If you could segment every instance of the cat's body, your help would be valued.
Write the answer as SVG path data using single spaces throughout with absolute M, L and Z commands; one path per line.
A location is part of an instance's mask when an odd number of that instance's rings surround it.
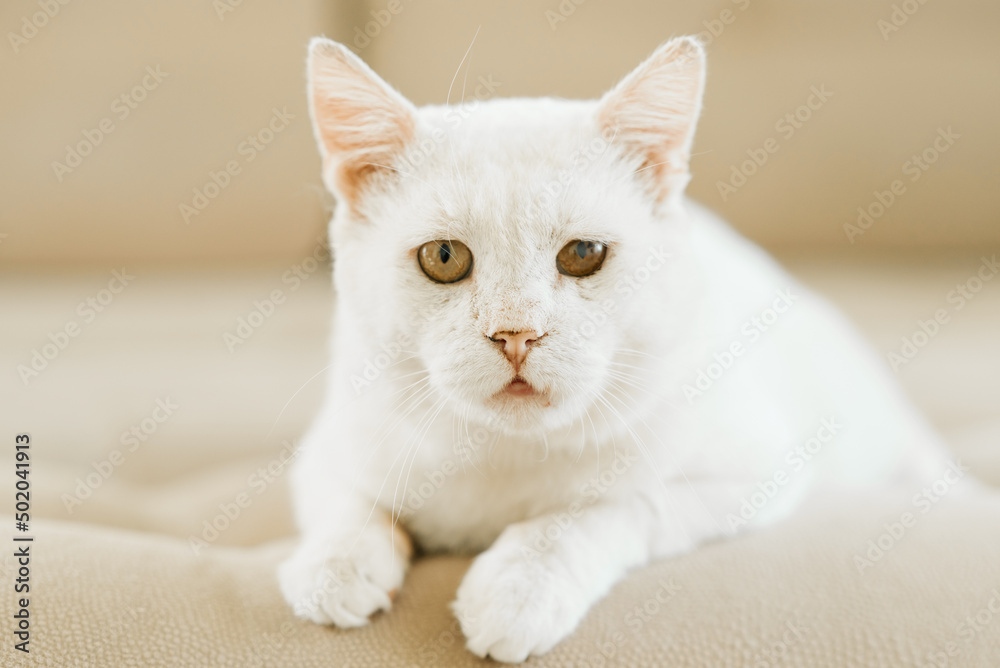
M 327 399 L 294 467 L 295 502 L 304 542 L 280 572 L 283 591 L 298 613 L 320 623 L 359 626 L 401 586 L 410 550 L 407 533 L 427 550 L 481 551 L 458 591 L 455 608 L 472 652 L 514 662 L 551 649 L 626 570 L 788 514 L 809 490 L 850 488 L 940 475 L 947 465 L 935 437 L 899 394 L 878 360 L 834 311 L 710 213 L 683 199 L 687 153 L 701 95 L 702 51 L 691 40 L 676 40 L 662 49 L 600 102 L 509 100 L 487 102 L 454 123 L 444 107 L 415 110 L 343 49 L 323 40 L 314 45 L 311 66 L 313 110 L 329 185 L 342 201 L 331 227 L 338 294 Z M 435 239 L 461 240 L 475 256 L 468 278 L 437 284 L 421 272 L 415 249 Z M 560 248 L 579 239 L 599 240 L 609 251 L 598 271 L 580 278 L 555 269 Z M 517 358 L 506 341 L 522 330 L 532 335 Z

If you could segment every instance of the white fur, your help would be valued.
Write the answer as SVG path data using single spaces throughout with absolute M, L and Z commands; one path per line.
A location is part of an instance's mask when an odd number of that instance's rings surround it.
M 792 470 L 786 455 L 833 418 L 841 429 L 745 526 L 760 525 L 790 513 L 807 490 L 879 484 L 943 471 L 942 456 L 935 437 L 901 397 L 881 365 L 838 314 L 709 212 L 681 198 L 691 134 L 700 103 L 703 55 L 696 41 L 685 39 L 667 44 L 624 83 L 629 99 L 611 93 L 600 102 L 495 99 L 458 116 L 448 107 L 409 108 L 343 48 L 321 39 L 312 48 L 329 82 L 341 66 L 362 78 L 337 87 L 313 79 L 312 99 L 364 103 L 365 78 L 371 79 L 389 118 L 412 112 L 416 129 L 406 155 L 367 177 L 362 195 L 338 193 L 337 157 L 325 154 L 327 183 L 352 206 L 339 206 L 331 225 L 337 295 L 327 397 L 294 468 L 295 505 L 304 540 L 280 571 L 282 591 L 301 616 L 344 627 L 364 624 L 373 611 L 390 608 L 390 593 L 401 586 L 408 556 L 402 536 L 392 532 L 393 519 L 426 550 L 482 551 L 458 589 L 454 607 L 472 653 L 514 663 L 544 652 L 574 630 L 591 605 L 630 569 L 745 528 L 738 520 L 744 500 L 780 470 Z M 434 284 L 421 273 L 413 251 L 426 241 L 461 239 L 475 254 L 472 275 L 453 285 Z M 489 334 L 523 328 L 546 334 L 529 352 L 520 376 L 550 395 L 550 403 L 496 397 L 515 373 Z M 603 240 L 611 250 L 601 271 L 579 280 L 558 274 L 554 256 L 573 239 Z M 736 342 L 745 348 L 701 396 L 691 394 L 700 373 Z M 754 340 L 743 325 L 767 313 L 783 292 L 792 304 Z M 650 155 L 663 155 L 670 168 L 654 181 L 648 166 Z M 315 118 L 321 146 L 335 145 L 323 135 L 341 130 Z M 385 133 L 387 120 L 374 110 L 368 130 Z M 367 129 L 343 128 L 356 141 Z M 654 123 L 645 134 L 634 122 Z

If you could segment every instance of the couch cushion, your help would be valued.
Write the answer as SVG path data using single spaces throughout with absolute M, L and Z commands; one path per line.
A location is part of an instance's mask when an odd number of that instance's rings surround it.
M 693 555 L 662 561 L 632 573 L 592 610 L 575 634 L 531 666 L 762 666 L 993 665 L 1000 654 L 1000 511 L 1000 495 L 943 499 L 901 534 L 891 526 L 910 505 L 907 494 L 841 500 L 835 510 L 820 510 L 769 530 L 708 546 Z M 347 631 L 320 627 L 295 619 L 278 592 L 274 567 L 291 546 L 286 540 L 252 548 L 211 547 L 196 553 L 186 541 L 162 536 L 41 520 L 32 547 L 31 654 L 35 666 L 349 666 L 354 667 L 483 665 L 463 648 L 462 636 L 448 607 L 469 561 L 448 555 L 418 559 L 391 612 L 377 616 L 367 628 Z M 3 596 L 4 656 L 11 656 L 13 596 Z M 12 558 L 4 562 L 3 582 L 14 578 Z M 930 662 L 938 654 L 948 663 Z

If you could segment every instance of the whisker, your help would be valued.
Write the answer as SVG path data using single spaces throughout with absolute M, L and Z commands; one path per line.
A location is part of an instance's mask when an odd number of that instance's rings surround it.
M 617 400 L 623 407 L 631 412 L 643 425 L 646 429 L 658 442 L 662 451 L 671 456 L 671 466 L 677 470 L 711 521 L 715 524 L 717 529 L 722 533 L 722 528 L 718 523 L 715 517 L 709 510 L 707 505 L 698 493 L 687 475 L 677 460 L 673 455 L 671 448 L 665 444 L 649 426 L 641 416 L 633 410 L 619 397 L 609 392 L 608 396 Z M 655 466 L 653 470 L 657 470 Z
M 382 483 L 379 488 L 378 492 L 374 495 L 374 502 L 364 524 L 359 532 L 359 536 L 355 540 L 350 549 L 352 549 L 369 523 L 377 508 L 386 484 L 401 455 L 409 452 L 409 448 L 403 446 L 399 451 L 388 468 Z M 395 527 L 396 521 L 395 498 L 394 494 L 392 507 L 390 509 L 390 519 L 392 519 L 392 526 Z M 395 532 L 393 532 L 393 548 Z M 398 478 L 397 480 L 397 490 L 398 488 Z M 403 464 L 405 467 L 405 458 Z M 395 556 L 395 549 L 393 553 Z
M 640 371 L 649 372 L 650 370 L 648 368 L 616 361 L 612 360 L 607 363 L 612 366 L 622 367 L 626 368 L 633 369 Z
M 428 415 L 432 409 L 434 414 L 427 420 L 426 424 L 419 433 L 419 440 L 416 441 L 415 447 L 411 448 L 413 453 L 406 474 L 403 484 L 402 496 L 400 497 L 401 507 L 405 502 L 405 496 L 408 485 L 409 477 L 420 449 L 435 420 L 446 405 L 446 398 L 442 397 L 428 412 Z M 392 508 L 395 509 L 396 505 L 395 500 L 399 485 L 399 481 L 397 478 L 397 483 L 393 498 Z M 393 526 L 395 526 L 398 518 L 393 520 Z M 406 458 L 404 458 L 403 467 L 406 467 Z M 418 430 L 421 430 L 420 425 L 418 422 Z M 402 467 L 399 475 L 402 477 Z
M 541 433 L 542 443 L 543 441 L 544 454 L 542 458 L 536 461 L 536 463 L 540 463 L 546 461 L 549 455 L 549 445 L 548 441 L 547 436 L 543 430 Z
M 598 395 L 598 399 L 615 415 L 630 434 L 636 446 L 650 465 L 660 486 L 663 490 L 666 500 L 678 518 L 684 517 L 679 511 L 670 492 L 665 483 L 662 476 L 642 438 L 638 435 L 629 423 L 624 418 L 604 397 L 605 392 L 603 391 Z M 685 534 L 686 538 L 690 541 L 691 537 L 681 522 L 680 527 Z
M 574 421 L 574 422 L 579 421 L 581 425 L 581 441 L 577 457 L 574 461 L 574 463 L 578 463 L 582 457 L 585 451 L 586 443 L 585 432 L 583 428 L 583 416 L 586 409 L 585 407 L 581 407 Z
M 264 442 L 268 439 L 289 405 L 300 392 L 313 380 L 325 371 L 335 365 L 331 363 L 322 368 L 301 385 L 299 388 L 286 402 L 279 413 L 272 426 L 264 438 Z
M 629 355 L 639 356 L 646 357 L 653 360 L 663 362 L 661 361 L 665 361 L 665 358 L 655 356 L 647 352 L 633 349 L 625 348 L 615 348 L 613 352 L 623 353 Z
M 628 175 L 620 179 L 616 183 L 624 180 L 639 173 L 639 172 L 654 168 L 672 162 L 669 160 L 646 166 L 632 172 Z
M 367 445 L 364 449 L 369 450 L 367 459 L 356 472 L 353 486 L 356 490 L 360 477 L 384 442 L 401 423 L 422 403 L 435 391 L 429 384 L 429 379 L 423 379 L 414 384 L 427 384 L 412 392 L 408 397 L 404 397 L 383 420 L 372 436 L 377 436 L 382 427 L 396 412 L 404 407 L 406 403 L 412 401 L 411 405 L 395 421 L 375 443 Z
M 457 69 L 449 87 L 446 99 L 446 104 L 450 104 L 450 97 L 453 87 L 458 75 L 461 70 L 466 58 L 468 57 L 481 29 L 481 24 L 477 29 L 475 34 Z
M 618 454 L 616 440 L 614 430 L 606 416 L 598 403 L 594 403 L 593 406 L 600 414 L 603 419 L 608 430 L 609 437 L 611 438 L 613 451 L 613 460 L 617 460 L 619 455 Z
M 607 369 L 607 375 L 611 378 L 628 384 L 631 386 L 652 396 L 656 396 L 654 388 L 635 376 L 626 372 L 614 369 Z

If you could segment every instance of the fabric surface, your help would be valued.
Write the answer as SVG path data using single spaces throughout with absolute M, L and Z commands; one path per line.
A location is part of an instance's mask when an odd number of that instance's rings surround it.
M 0 274 L 4 319 L 19 326 L 0 328 L 0 436 L 0 478 L 12 486 L 0 492 L 0 524 L 12 532 L 13 434 L 32 433 L 31 655 L 14 652 L 14 550 L 4 548 L 0 578 L 0 666 L 460 666 L 485 664 L 467 652 L 448 605 L 469 562 L 464 558 L 439 556 L 417 559 L 392 611 L 359 631 L 320 628 L 294 619 L 278 592 L 274 568 L 292 544 L 285 460 L 319 402 L 330 289 L 320 269 L 294 290 L 280 280 L 286 266 L 242 272 L 176 273 L 135 270 L 135 280 L 89 323 L 76 313 L 77 305 L 107 285 L 108 274 Z M 571 638 L 529 666 L 1000 666 L 1000 502 L 994 497 L 964 498 L 948 494 L 925 513 L 913 510 L 913 489 L 871 498 L 847 498 L 764 532 L 706 546 L 696 553 L 634 571 L 594 608 Z M 897 375 L 975 476 L 1000 486 L 1000 284 L 993 282 L 976 295 Z M 892 350 L 936 309 L 947 307 L 946 293 L 976 270 L 978 257 L 937 265 L 809 259 L 793 263 L 799 274 L 849 312 L 882 354 Z M 26 385 L 13 371 L 72 319 L 82 330 Z M 223 337 L 275 288 L 286 297 L 267 321 L 231 351 Z M 895 526 L 906 509 L 918 519 L 901 533 Z M 880 557 L 860 571 L 855 557 L 867 559 Z M 143 438 L 132 449 L 133 426 Z
M 884 498 L 852 501 L 814 521 L 801 519 L 762 533 L 708 546 L 694 555 L 657 563 L 633 573 L 591 611 L 574 635 L 543 657 L 530 660 L 533 666 L 904 666 L 995 666 L 1000 658 L 1000 506 L 1000 497 L 943 501 L 861 573 L 854 562 L 901 512 L 900 505 Z M 391 612 L 377 616 L 367 628 L 346 631 L 319 627 L 294 618 L 280 596 L 274 576 L 275 563 L 288 549 L 288 541 L 254 548 L 221 548 L 196 556 L 182 540 L 49 521 L 38 526 L 33 567 L 38 575 L 30 666 L 335 666 L 377 668 L 388 666 L 472 666 L 484 663 L 464 650 L 461 635 L 448 605 L 469 562 L 449 555 L 417 560 Z M 4 639 L 11 629 L 10 596 L 4 596 Z M 4 651 L 4 665 L 29 665 Z M 12 576 L 9 557 L 4 568 L 5 582 Z

